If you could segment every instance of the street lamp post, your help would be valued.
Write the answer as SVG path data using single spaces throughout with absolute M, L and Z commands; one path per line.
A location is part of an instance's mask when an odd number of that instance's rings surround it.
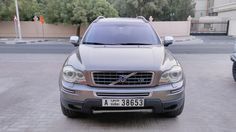
M 20 22 L 19 11 L 18 6 L 18 2 L 19 1 L 15 0 L 16 11 L 17 21 L 18 34 L 20 41 L 22 38 L 21 29 Z

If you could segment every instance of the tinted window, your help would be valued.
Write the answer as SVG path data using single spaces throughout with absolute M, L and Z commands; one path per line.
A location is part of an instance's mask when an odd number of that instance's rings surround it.
M 160 44 L 160 41 L 155 32 L 151 27 L 149 24 L 139 23 L 94 23 L 89 30 L 86 35 L 83 42 L 86 43 L 95 43 L 114 44 L 130 43 L 134 44 L 136 43 L 147 44 Z

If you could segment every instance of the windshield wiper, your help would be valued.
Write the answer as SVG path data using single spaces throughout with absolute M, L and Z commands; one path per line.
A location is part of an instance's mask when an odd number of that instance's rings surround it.
M 116 44 L 113 45 L 152 45 L 154 44 L 142 43 L 118 43 Z
M 82 42 L 85 44 L 98 45 L 152 45 L 154 44 L 142 43 L 114 43 L 110 44 L 106 43 L 92 42 Z
M 96 45 L 111 45 L 109 44 L 96 42 L 83 42 L 83 44 L 87 44 Z

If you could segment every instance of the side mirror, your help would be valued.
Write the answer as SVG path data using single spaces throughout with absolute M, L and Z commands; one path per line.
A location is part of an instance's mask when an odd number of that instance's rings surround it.
M 174 38 L 171 36 L 165 36 L 164 39 L 164 46 L 166 47 L 172 44 L 173 44 Z
M 70 43 L 72 43 L 75 47 L 78 46 L 79 46 L 79 37 L 77 36 L 71 36 L 70 39 Z

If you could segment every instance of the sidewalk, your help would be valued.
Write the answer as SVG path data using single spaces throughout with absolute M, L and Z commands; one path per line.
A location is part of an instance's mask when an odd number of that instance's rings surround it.
M 177 42 L 182 42 L 195 40 L 197 38 L 194 36 L 177 36 L 179 37 L 174 37 L 174 41 Z
M 216 44 L 223 45 L 221 44 L 226 45 L 236 44 L 236 38 L 231 36 L 217 35 L 203 35 L 201 36 L 194 36 L 193 35 L 194 39 L 186 41 L 174 41 L 176 42 L 175 45 L 200 45 L 198 44 L 203 45 L 209 45 L 213 44 L 214 45 Z
M 21 40 L 14 38 L 0 38 L 0 44 L 29 44 L 42 43 L 42 44 L 46 42 L 50 42 L 65 43 L 69 42 L 69 38 L 44 38 L 46 39 L 40 38 L 24 38 Z M 196 37 L 192 36 L 183 36 L 179 37 L 174 37 L 175 42 L 182 42 L 191 41 L 196 39 Z
M 68 42 L 69 40 L 69 38 L 43 38 L 45 39 L 41 38 L 24 38 L 21 40 L 14 38 L 0 38 L 0 44 L 30 44 L 39 43 L 52 41 L 55 42 Z

